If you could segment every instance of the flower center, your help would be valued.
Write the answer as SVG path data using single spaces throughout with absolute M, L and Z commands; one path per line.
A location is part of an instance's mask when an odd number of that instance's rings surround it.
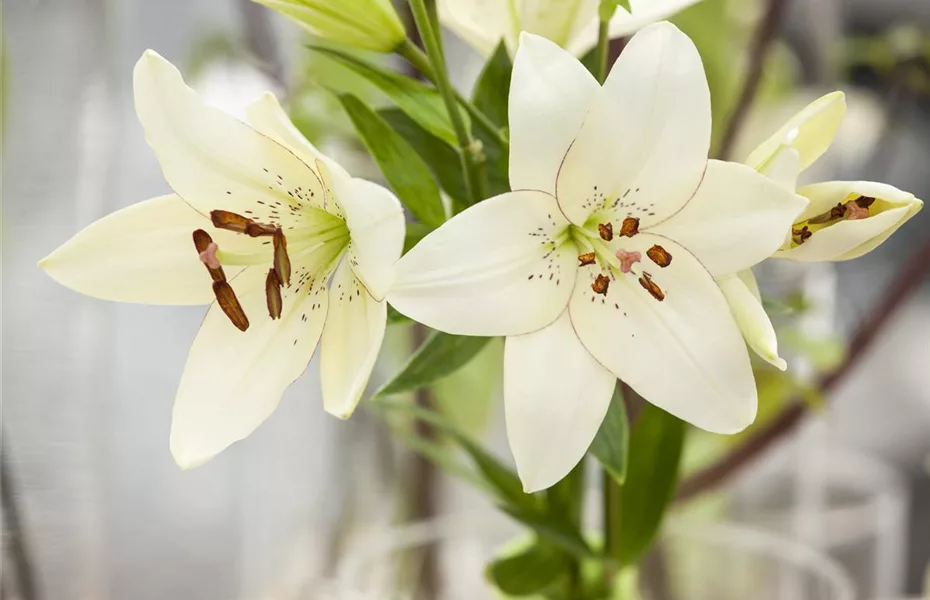
M 792 228 L 792 238 L 791 247 L 797 247 L 804 243 L 817 232 L 845 220 L 858 220 L 865 219 L 877 213 L 877 207 L 873 207 L 877 198 L 852 194 L 826 212 L 794 224 Z

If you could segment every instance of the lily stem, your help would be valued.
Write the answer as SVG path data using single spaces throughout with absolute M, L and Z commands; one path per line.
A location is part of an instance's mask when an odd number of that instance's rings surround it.
M 470 198 L 472 205 L 487 196 L 487 179 L 485 173 L 485 162 L 478 147 L 474 143 L 460 112 L 456 93 L 449 79 L 445 63 L 441 40 L 434 28 L 432 20 L 424 0 L 410 0 L 411 12 L 424 45 L 433 76 L 433 81 L 440 93 L 446 106 L 459 146 L 463 163 L 463 168 Z
M 594 75 L 600 84 L 603 84 L 606 79 L 608 71 L 608 61 L 610 45 L 609 32 L 609 21 L 601 19 L 599 23 L 598 36 L 598 41 L 596 49 L 596 58 L 595 71 Z

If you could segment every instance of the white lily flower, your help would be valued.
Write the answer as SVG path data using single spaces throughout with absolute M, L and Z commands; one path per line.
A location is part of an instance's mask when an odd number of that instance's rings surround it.
M 399 201 L 382 186 L 349 176 L 339 165 L 321 154 L 297 132 L 273 96 L 267 94 L 247 109 L 251 126 L 205 104 L 184 82 L 176 68 L 153 51 L 147 51 L 135 67 L 134 80 L 136 111 L 167 180 L 177 194 L 151 199 L 112 213 L 87 227 L 39 263 L 59 283 L 84 294 L 113 301 L 179 305 L 212 303 L 190 351 L 175 402 L 170 444 L 175 459 L 182 468 L 197 466 L 249 434 L 274 411 L 285 388 L 303 373 L 321 337 L 321 375 L 325 410 L 343 419 L 351 414 L 365 388 L 384 335 L 386 319 L 384 296 L 393 276 L 393 264 L 400 255 L 405 231 Z
M 923 202 L 913 195 L 886 184 L 860 181 L 836 181 L 803 186 L 796 191 L 811 201 L 807 208 L 785 233 L 785 241 L 774 257 L 806 262 L 850 260 L 869 252 L 887 239 L 922 208 Z M 846 114 L 845 95 L 841 92 L 833 92 L 818 99 L 803 109 L 749 155 L 745 163 L 793 191 L 801 173 L 815 162 L 830 146 Z M 753 279 L 750 271 L 721 284 L 748 344 L 763 358 L 783 370 L 786 364 L 778 355 L 774 329 L 762 306 L 757 294 L 749 293 L 744 283 Z
M 521 30 L 547 38 L 578 56 L 582 56 L 597 44 L 599 25 L 598 10 L 601 0 L 439 0 L 439 14 L 441 22 L 484 55 L 490 55 L 503 38 L 511 53 L 515 52 Z M 701 0 L 630 0 L 631 12 L 619 5 L 609 25 L 609 35 L 611 39 L 628 36 L 648 25 L 668 18 Z
M 403 23 L 390 0 L 252 0 L 255 2 L 282 13 L 318 37 L 362 49 L 383 52 L 392 52 L 406 40 L 406 32 Z
M 785 229 L 806 206 L 806 201 L 742 164 L 708 160 L 711 126 L 710 96 L 700 57 L 692 42 L 673 25 L 663 23 L 650 26 L 634 36 L 602 87 L 572 55 L 542 37 L 524 33 L 516 56 L 510 94 L 510 193 L 488 199 L 459 214 L 425 238 L 397 263 L 397 279 L 388 299 L 400 312 L 439 330 L 463 335 L 506 336 L 504 385 L 508 438 L 526 491 L 550 487 L 572 469 L 585 454 L 602 421 L 618 376 L 653 404 L 708 431 L 734 434 L 753 422 L 758 399 L 746 347 L 715 277 L 730 276 L 770 256 L 782 243 Z

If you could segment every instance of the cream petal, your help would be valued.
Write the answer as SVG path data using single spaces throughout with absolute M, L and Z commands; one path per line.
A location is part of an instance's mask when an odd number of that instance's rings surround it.
M 351 239 L 348 249 L 348 260 L 354 273 L 376 300 L 382 301 L 394 277 L 394 265 L 401 255 L 403 248 L 405 229 L 403 209 L 398 199 L 384 187 L 360 178 L 340 178 L 333 179 L 335 195 L 344 213 Z
M 570 472 L 585 455 L 603 420 L 612 395 L 617 378 L 597 362 L 579 341 L 566 310 L 554 323 L 536 332 L 506 338 L 504 361 L 504 391 L 505 413 L 508 439 L 525 491 L 529 493 L 550 487 Z
M 675 242 L 641 232 L 634 237 L 617 239 L 614 248 L 641 253 L 642 261 L 633 265 L 633 273 L 619 276 L 610 283 L 606 296 L 595 293 L 590 285 L 599 271 L 592 267 L 582 268 L 569 308 L 573 325 L 581 341 L 598 361 L 650 402 L 697 427 L 716 433 L 735 433 L 749 425 L 755 418 L 757 406 L 756 390 L 747 350 L 724 296 L 714 279 L 689 252 Z M 671 255 L 671 262 L 664 269 L 646 256 L 652 245 L 659 245 Z M 651 274 L 652 281 L 665 295 L 661 301 L 645 290 L 638 279 L 644 271 Z
M 518 16 L 515 4 L 516 0 L 438 0 L 438 11 L 441 22 L 483 55 L 488 56 L 494 51 L 501 39 L 505 39 L 511 51 L 515 47 L 520 27 L 516 20 Z
M 592 101 L 599 89 L 598 83 L 578 60 L 552 42 L 539 36 L 523 33 L 514 63 L 509 103 L 510 147 L 510 181 L 512 190 L 531 189 L 541 190 L 551 194 L 555 192 L 556 178 L 565 155 L 579 131 Z
M 216 209 L 238 213 L 264 223 L 291 225 L 308 218 L 312 208 L 320 208 L 324 194 L 320 177 L 292 151 L 227 114 L 205 105 L 198 95 L 186 85 L 177 69 L 150 49 L 139 60 L 133 73 L 136 111 L 145 131 L 147 141 L 154 151 L 170 186 L 192 206 L 205 215 Z
M 200 259 L 192 239 L 193 230 L 202 229 L 207 231 L 222 250 L 237 252 L 259 252 L 263 249 L 255 239 L 212 228 L 212 223 L 175 195 L 166 195 L 134 204 L 110 214 L 86 227 L 40 262 L 39 266 L 61 284 L 80 293 L 102 299 L 123 302 L 174 305 L 206 304 L 213 301 L 212 278 Z M 243 268 L 226 266 L 224 270 L 228 278 L 234 277 Z
M 789 146 L 782 146 L 764 166 L 759 171 L 759 172 L 786 188 L 793 191 L 796 189 L 798 177 L 800 173 L 800 156 L 796 149 Z
M 639 210 L 643 226 L 662 221 L 680 209 L 697 189 L 705 169 L 711 130 L 710 96 L 700 56 L 691 40 L 672 24 L 661 23 L 645 28 L 631 40 L 614 66 L 601 93 L 596 96 L 582 128 L 566 156 L 558 178 L 556 195 L 565 217 L 577 225 L 583 225 L 590 215 L 604 208 Z
M 382 344 L 386 326 L 387 304 L 372 297 L 354 275 L 346 261 L 336 271 L 329 293 L 329 310 L 322 336 L 320 368 L 324 407 L 327 412 L 341 419 L 350 417 L 364 393 Z
M 795 149 L 799 154 L 799 171 L 803 171 L 816 161 L 830 146 L 846 114 L 845 94 L 838 91 L 826 95 L 813 102 L 793 117 L 781 128 L 752 152 L 745 163 L 757 170 L 763 170 L 767 162 L 778 153 L 780 147 L 786 145 Z
M 211 306 L 191 348 L 174 405 L 170 444 L 172 454 L 180 468 L 193 468 L 207 461 L 233 443 L 248 436 L 275 410 L 285 389 L 305 371 L 320 338 L 326 316 L 328 299 L 324 283 L 320 280 L 314 287 L 293 285 L 282 290 L 283 308 L 280 320 L 272 320 L 269 316 L 264 288 L 239 296 L 239 301 L 251 324 L 245 333 L 234 327 L 216 303 Z M 264 279 L 265 270 L 252 266 L 245 273 L 254 271 Z
M 653 23 L 665 20 L 701 0 L 630 0 L 632 12 L 628 12 L 622 7 L 618 7 L 609 24 L 609 38 L 614 39 L 630 36 L 639 30 Z M 595 19 L 586 23 L 573 37 L 567 47 L 569 51 L 578 56 L 583 56 L 596 45 L 598 38 L 599 21 Z
M 720 278 L 717 282 L 723 293 L 739 328 L 747 344 L 762 358 L 777 368 L 783 371 L 787 369 L 787 363 L 778 355 L 776 332 L 761 302 L 738 274 Z
M 400 312 L 431 327 L 453 334 L 488 336 L 524 334 L 541 328 L 553 322 L 565 308 L 574 282 L 577 258 L 574 244 L 567 240 L 566 224 L 553 197 L 538 191 L 521 191 L 506 194 L 486 200 L 457 215 L 422 240 L 396 264 L 397 277 L 388 295 L 389 302 Z
M 567 48 L 577 32 L 598 18 L 598 12 L 599 0 L 523 0 L 520 11 L 522 30 L 547 38 L 562 47 Z
M 700 186 L 692 199 L 677 213 L 664 222 L 641 230 L 672 239 L 686 248 L 716 277 L 733 274 L 761 262 L 775 253 L 784 242 L 786 232 L 808 203 L 807 199 L 794 193 L 742 164 L 710 160 Z M 636 212 L 628 210 L 615 218 L 620 223 L 625 215 L 636 216 Z

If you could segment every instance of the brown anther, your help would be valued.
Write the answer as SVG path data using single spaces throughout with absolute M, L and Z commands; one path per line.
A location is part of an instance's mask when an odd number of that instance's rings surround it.
M 241 331 L 246 331 L 249 326 L 249 322 L 231 286 L 226 281 L 215 281 L 213 284 L 213 290 L 218 304 L 223 311 L 233 324 Z
M 273 240 L 274 250 L 274 270 L 280 282 L 290 287 L 291 272 L 291 264 L 286 250 L 287 246 L 286 239 L 281 228 L 277 228 L 274 234 Z
M 578 257 L 579 263 L 578 267 L 594 264 L 596 260 L 596 256 L 594 252 L 589 252 L 587 253 L 579 254 Z
M 621 263 L 620 271 L 625 274 L 630 273 L 634 264 L 641 261 L 641 253 L 638 251 L 627 251 L 622 249 L 618 249 L 615 254 L 618 259 Z
M 598 274 L 591 286 L 593 291 L 598 294 L 602 295 L 607 296 L 610 280 L 609 278 L 602 274 Z
M 619 236 L 632 237 L 639 232 L 639 219 L 632 217 L 626 217 L 622 223 Z
M 672 261 L 672 257 L 661 245 L 654 245 L 647 251 L 647 255 L 654 263 L 663 268 L 668 267 Z
M 662 290 L 652 279 L 650 273 L 643 272 L 642 276 L 638 280 L 642 287 L 648 292 L 657 300 L 661 302 L 665 299 L 665 294 Z
M 210 235 L 204 230 L 199 229 L 194 231 L 192 235 L 195 247 L 201 261 L 206 267 L 214 282 L 221 281 L 226 281 L 226 277 L 221 265 L 216 257 L 217 246 L 213 241 Z
M 872 197 L 862 196 L 855 200 L 856 205 L 862 208 L 868 208 L 875 202 L 876 198 Z
M 278 227 L 271 225 L 253 222 L 250 222 L 247 226 L 245 231 L 250 237 L 270 236 L 274 235 Z
M 843 203 L 839 203 L 833 207 L 829 211 L 811 218 L 807 223 L 814 224 L 824 224 L 841 218 L 846 214 L 847 208 Z
M 238 214 L 223 210 L 213 210 L 210 214 L 212 223 L 217 228 L 232 231 L 238 233 L 246 233 L 247 228 L 252 222 L 251 220 Z
M 273 267 L 268 273 L 265 286 L 267 307 L 268 307 L 269 314 L 272 319 L 279 319 L 281 315 L 283 303 L 281 291 L 281 282 Z
M 799 229 L 792 229 L 792 233 L 793 237 L 798 238 L 794 241 L 799 245 L 802 244 L 813 235 L 810 231 L 808 226 L 806 225 Z
M 613 230 L 612 223 L 608 222 L 606 223 L 598 225 L 598 231 L 601 238 L 606 241 L 611 241 L 613 238 Z

